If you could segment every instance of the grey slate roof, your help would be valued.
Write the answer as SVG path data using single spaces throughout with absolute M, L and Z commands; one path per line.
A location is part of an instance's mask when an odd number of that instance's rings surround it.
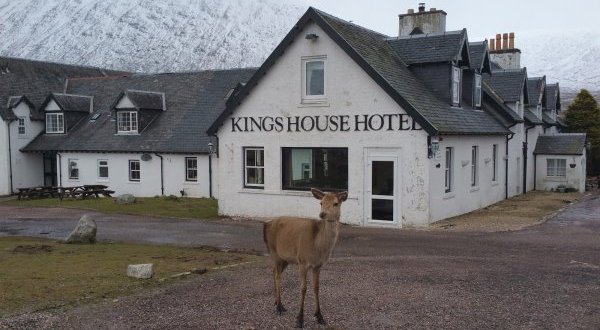
M 545 87 L 545 83 L 546 77 L 544 76 L 542 77 L 533 77 L 527 79 L 527 87 L 530 105 L 535 106 L 537 105 L 539 101 L 544 101 L 542 99 Z
M 138 74 L 129 76 L 88 79 L 69 79 L 68 92 L 74 94 L 90 95 L 94 97 L 94 112 L 64 135 L 41 134 L 22 150 L 31 152 L 50 151 L 130 152 L 187 153 L 208 153 L 208 142 L 216 143 L 215 138 L 206 134 L 207 128 L 225 108 L 225 98 L 228 92 L 240 82 L 247 81 L 256 69 L 236 69 L 195 72 L 160 74 Z M 159 91 L 165 94 L 166 107 L 147 128 L 136 135 L 117 135 L 114 111 L 111 111 L 116 97 L 126 89 Z M 100 113 L 100 117 L 94 121 L 89 120 L 93 115 Z
M 76 95 L 70 94 L 52 93 L 48 98 L 48 100 L 53 99 L 63 111 L 83 112 L 87 113 L 91 112 L 92 108 L 92 96 Z
M 586 133 L 572 133 L 568 134 L 563 133 L 555 135 L 539 135 L 533 154 L 553 155 L 582 155 L 585 147 L 586 137 Z
M 116 101 L 120 100 L 122 96 L 127 96 L 130 101 L 134 104 L 135 108 L 139 110 L 141 109 L 164 110 L 164 94 L 160 92 L 143 91 L 127 89 L 118 97 Z
M 491 74 L 483 74 L 483 80 L 489 84 L 499 95 L 505 102 L 515 102 L 520 101 L 520 96 L 525 88 L 525 103 L 528 103 L 527 87 L 526 82 L 527 76 L 527 72 L 525 68 L 521 69 L 499 70 L 493 70 Z
M 455 60 L 459 60 L 467 39 L 466 29 L 463 30 L 438 33 L 422 34 L 418 34 L 388 39 L 388 43 L 392 48 L 402 59 L 406 64 L 428 63 L 441 62 L 450 62 Z M 469 64 L 468 53 L 467 51 L 467 58 L 463 60 L 465 64 Z
M 215 134 L 222 124 L 233 112 L 235 108 L 267 72 L 269 69 L 284 52 L 286 48 L 309 22 L 315 22 L 385 91 L 426 131 L 433 135 L 440 134 L 444 135 L 461 134 L 502 135 L 511 133 L 489 114 L 483 111 L 475 111 L 469 108 L 456 108 L 451 106 L 448 101 L 442 100 L 434 93 L 408 69 L 407 65 L 391 46 L 389 37 L 335 17 L 315 9 L 311 7 L 282 41 L 255 74 L 233 99 L 229 108 L 222 113 L 208 131 Z
M 552 126 L 552 125 L 556 125 L 556 121 L 549 116 L 546 112 L 547 111 L 543 111 L 542 114 L 542 119 L 545 124 Z
M 536 116 L 532 111 L 526 108 L 524 111 L 524 115 L 525 119 L 528 123 L 536 125 L 540 125 L 543 124 L 543 121 Z
M 557 83 L 553 84 L 547 84 L 546 87 L 546 108 L 550 110 L 559 110 L 560 112 L 560 90 L 559 85 L 560 84 Z
M 481 72 L 485 72 L 490 73 L 492 69 L 491 67 L 489 55 L 488 51 L 487 40 L 482 41 L 474 42 L 469 42 L 469 48 L 471 65 L 471 69 L 478 70 Z
M 498 114 L 504 118 L 503 122 L 506 127 L 512 126 L 512 124 L 516 123 L 524 121 L 515 111 L 504 103 L 504 101 L 495 90 L 491 88 L 488 82 L 482 80 L 482 90 L 484 97 L 488 97 L 494 104 L 494 108 L 498 108 Z M 484 107 L 489 111 L 490 110 L 490 105 L 484 103 Z
M 36 108 L 40 106 L 50 92 L 63 92 L 66 78 L 71 77 L 94 77 L 123 74 L 123 72 L 104 70 L 99 68 L 78 66 L 21 59 L 4 57 L 0 57 L 0 100 L 0 118 L 7 120 L 15 119 L 14 114 L 8 106 L 8 101 L 11 96 L 26 96 Z M 35 118 L 40 118 L 38 114 Z

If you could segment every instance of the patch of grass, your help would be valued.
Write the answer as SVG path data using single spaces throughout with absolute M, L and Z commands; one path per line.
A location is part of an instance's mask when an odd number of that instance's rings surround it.
M 198 268 L 206 268 L 210 271 L 223 266 L 258 260 L 260 257 L 251 255 L 221 252 L 211 248 L 184 248 L 180 247 L 118 243 L 99 243 L 91 245 L 73 245 L 40 238 L 8 237 L 0 237 L 0 318 L 18 313 L 70 306 L 123 296 L 148 288 L 155 287 L 176 281 L 170 276 Z M 151 279 L 143 280 L 126 277 L 127 264 L 154 263 L 155 276 Z M 201 276 L 193 274 L 187 276 Z
M 92 198 L 83 200 L 77 199 L 64 199 L 61 201 L 57 198 L 38 199 L 10 200 L 3 202 L 3 203 L 15 206 L 30 207 L 60 207 L 86 209 L 93 210 L 104 213 L 112 213 L 142 215 L 183 218 L 206 219 L 218 217 L 218 205 L 217 200 L 206 198 L 181 198 L 174 196 L 168 196 L 166 197 L 140 198 L 136 198 L 136 203 L 125 205 L 119 205 L 114 202 L 114 198 Z

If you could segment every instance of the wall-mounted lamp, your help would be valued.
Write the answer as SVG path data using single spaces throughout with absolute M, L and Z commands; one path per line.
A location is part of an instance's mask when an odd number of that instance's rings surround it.
M 208 151 L 210 155 L 214 155 L 216 151 L 214 147 L 213 143 L 209 142 L 207 145 L 208 147 Z
M 435 136 L 428 136 L 428 158 L 435 158 L 435 157 L 438 152 L 440 147 L 439 142 L 439 137 Z
M 491 159 L 489 158 L 485 158 L 484 161 L 485 164 L 487 164 L 491 162 Z
M 308 33 L 310 34 L 306 34 L 305 39 L 310 40 L 314 40 L 318 39 L 319 36 L 317 34 L 313 33 Z

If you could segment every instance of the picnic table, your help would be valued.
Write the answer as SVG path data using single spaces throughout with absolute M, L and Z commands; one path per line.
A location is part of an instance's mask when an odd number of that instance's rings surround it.
M 100 197 L 100 195 L 111 198 L 115 191 L 109 190 L 107 185 L 95 184 L 93 185 L 88 185 L 68 187 L 42 187 L 18 188 L 18 199 L 28 198 L 30 199 L 52 197 L 57 197 L 61 200 L 66 197 L 85 199 L 91 196 Z
M 17 197 L 19 200 L 23 198 L 27 198 L 31 199 L 36 198 L 53 197 L 60 196 L 60 187 L 31 187 L 29 188 L 18 188 L 18 193 Z

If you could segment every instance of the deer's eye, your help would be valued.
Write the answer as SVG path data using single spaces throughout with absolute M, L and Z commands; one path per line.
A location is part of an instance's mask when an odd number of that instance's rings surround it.
M 337 206 L 339 205 L 339 203 L 335 203 L 332 205 Z
M 322 205 L 322 202 L 320 202 L 320 205 Z

